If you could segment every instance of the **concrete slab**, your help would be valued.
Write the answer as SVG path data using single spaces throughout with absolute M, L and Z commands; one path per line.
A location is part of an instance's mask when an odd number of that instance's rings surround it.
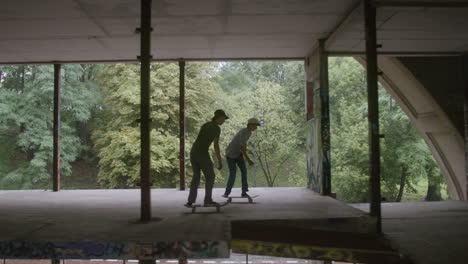
M 465 240 L 468 236 L 468 202 L 464 201 L 444 201 L 442 202 L 397 203 L 386 203 L 382 204 L 383 221 L 383 231 L 397 249 L 413 260 L 414 264 L 439 264 L 443 263 L 458 264 L 467 263 L 468 255 L 468 247 Z M 368 209 L 368 205 L 359 204 L 353 206 L 364 211 Z
M 290 0 L 286 1 L 278 0 L 265 1 L 261 0 L 201 0 L 197 1 L 175 0 L 153 0 L 152 15 L 153 33 L 152 54 L 155 59 L 202 58 L 290 58 L 303 58 L 318 39 L 327 35 L 339 22 L 356 0 L 334 0 L 324 1 Z M 135 60 L 139 50 L 139 35 L 134 33 L 140 22 L 140 2 L 131 0 L 108 1 L 104 0 L 50 0 L 43 4 L 33 0 L 7 0 L 2 2 L 0 13 L 0 26 L 3 30 L 0 39 L 8 51 L 0 50 L 0 63 L 15 62 L 80 61 L 102 61 Z M 83 51 L 80 45 L 70 42 L 68 47 L 77 50 L 72 54 L 56 50 L 58 40 L 75 39 L 81 42 L 91 39 L 99 39 L 108 44 L 108 54 L 89 46 Z M 292 34 L 298 36 L 289 40 L 289 48 L 278 49 L 275 39 L 286 40 Z M 225 39 L 232 39 L 242 44 L 233 48 L 225 48 Z M 47 45 L 41 45 L 29 50 L 30 42 L 46 41 Z M 160 38 L 170 42 L 171 49 L 161 48 Z M 200 48 L 198 38 L 211 43 Z M 254 48 L 259 51 L 266 49 L 262 53 L 248 52 Z
M 321 196 L 305 188 L 252 188 L 250 193 L 260 195 L 253 204 L 238 204 L 234 203 L 222 208 L 222 213 L 216 214 L 214 208 L 202 208 L 201 214 L 191 214 L 191 210 L 183 206 L 189 192 L 165 189 L 152 190 L 152 206 L 153 216 L 162 219 L 145 224 L 139 223 L 140 194 L 139 190 L 68 190 L 55 193 L 48 191 L 0 191 L 0 257 L 19 258 L 25 253 L 30 258 L 40 258 L 41 254 L 55 254 L 61 258 L 174 258 L 185 256 L 192 258 L 228 257 L 228 242 L 231 238 L 230 221 L 277 220 L 300 220 L 310 227 L 315 225 L 317 229 L 333 226 L 335 222 L 329 219 L 355 219 L 355 221 L 339 221 L 335 228 L 340 229 L 348 227 L 354 230 L 359 229 L 361 224 L 359 220 L 367 218 L 365 213 L 331 198 Z M 222 201 L 223 189 L 214 189 L 215 200 Z M 200 189 L 198 200 L 202 202 L 204 191 Z M 47 248 L 32 256 L 35 248 Z M 234 190 L 234 194 L 241 191 Z

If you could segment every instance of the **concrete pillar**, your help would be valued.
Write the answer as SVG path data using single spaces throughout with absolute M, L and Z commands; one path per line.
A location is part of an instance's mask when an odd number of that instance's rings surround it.
M 331 177 L 330 154 L 330 134 L 328 76 L 328 57 L 324 49 L 325 40 L 319 40 L 319 45 L 307 58 L 305 63 L 306 77 L 306 98 L 307 120 L 307 135 L 306 135 L 308 179 L 308 187 L 323 195 L 331 195 Z

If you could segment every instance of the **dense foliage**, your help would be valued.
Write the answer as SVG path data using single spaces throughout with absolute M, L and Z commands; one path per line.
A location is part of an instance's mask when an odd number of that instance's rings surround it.
M 221 146 L 223 151 L 236 132 L 245 126 L 249 117 L 258 117 L 264 124 L 251 138 L 248 149 L 257 166 L 248 170 L 251 184 L 255 173 L 257 186 L 306 186 L 304 88 L 304 71 L 302 62 L 228 62 L 224 63 L 186 63 L 186 125 L 187 151 L 189 151 L 201 125 L 210 119 L 214 110 L 223 108 L 231 118 L 222 126 Z M 139 64 L 115 64 L 111 65 L 67 65 L 63 66 L 61 164 L 65 188 L 133 188 L 138 186 L 140 153 L 139 132 Z M 53 68 L 49 66 L 6 66 L 0 69 L 0 189 L 13 189 L 50 188 L 52 154 Z M 368 175 L 367 108 L 364 69 L 352 59 L 339 58 L 330 60 L 330 93 L 333 189 L 341 199 L 352 202 L 363 202 L 368 200 Z M 386 137 L 382 142 L 382 191 L 388 201 L 401 201 L 411 193 L 421 193 L 421 182 L 428 182 L 427 199 L 436 200 L 441 198 L 442 177 L 425 143 L 419 136 L 406 116 L 386 92 L 380 88 L 381 128 Z M 154 188 L 173 188 L 178 185 L 179 155 L 178 129 L 179 93 L 178 65 L 173 63 L 151 65 L 151 124 L 152 152 L 151 175 Z M 224 169 L 217 173 L 216 187 L 224 187 L 228 172 L 224 161 Z M 190 165 L 187 161 L 189 181 L 191 174 Z
M 0 155 L 0 188 L 19 189 L 42 188 L 50 183 L 53 143 L 52 137 L 53 119 L 53 66 L 21 66 L 19 67 L 1 67 L 3 77 L 1 84 L 0 105 L 0 140 L 2 147 Z M 99 97 L 96 86 L 93 80 L 96 66 L 84 65 L 66 65 L 63 72 L 62 121 L 61 173 L 65 176 L 70 175 L 72 171 L 71 162 L 75 161 L 83 151 L 90 147 L 80 143 L 79 132 L 80 124 L 89 120 L 98 103 Z
M 356 61 L 344 58 L 335 58 L 330 60 L 330 105 L 332 153 L 332 186 L 340 198 L 348 201 L 359 202 L 368 201 L 368 143 L 367 98 L 365 72 L 364 68 Z M 420 182 L 429 181 L 428 200 L 441 200 L 441 189 L 442 177 L 427 146 L 403 111 L 399 108 L 391 97 L 383 88 L 379 88 L 380 132 L 386 136 L 381 142 L 381 163 L 382 195 L 388 201 L 401 201 L 405 192 L 412 193 L 417 192 L 416 187 Z

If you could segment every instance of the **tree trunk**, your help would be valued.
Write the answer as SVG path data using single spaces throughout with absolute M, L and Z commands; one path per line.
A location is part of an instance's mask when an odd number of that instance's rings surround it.
M 396 197 L 396 202 L 401 202 L 404 191 L 407 175 L 407 167 L 403 167 L 400 179 L 400 186 L 397 198 Z
M 440 173 L 429 173 L 428 176 L 428 185 L 427 194 L 425 200 L 428 201 L 440 201 L 442 200 L 441 191 L 441 186 L 442 178 Z

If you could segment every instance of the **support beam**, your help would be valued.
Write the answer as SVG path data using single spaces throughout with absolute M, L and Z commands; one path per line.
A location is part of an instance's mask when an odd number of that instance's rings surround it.
M 139 59 L 122 59 L 120 60 L 74 60 L 52 61 L 8 61 L 4 62 L 0 61 L 0 65 L 45 65 L 57 63 L 66 64 L 97 64 L 104 63 L 108 64 L 117 63 L 135 63 L 139 62 Z M 236 61 L 304 61 L 305 57 L 212 57 L 208 58 L 185 58 L 184 60 L 187 62 L 213 62 Z M 154 62 L 178 62 L 181 58 L 156 58 L 151 60 Z
M 53 129 L 53 191 L 57 193 L 60 189 L 60 117 L 61 99 L 60 101 L 61 93 L 61 64 L 54 64 L 54 103 L 53 110 L 54 108 Z
M 150 156 L 151 152 L 150 147 L 150 78 L 150 70 L 151 56 L 150 52 L 151 46 L 151 0 L 141 0 L 141 26 L 140 30 L 141 38 L 141 52 L 140 56 L 141 66 L 141 72 L 140 107 L 140 117 L 141 121 L 140 125 L 141 141 L 141 162 L 140 166 L 141 188 L 141 222 L 147 222 L 151 220 L 151 190 L 150 167 Z
M 51 259 L 51 264 L 60 264 L 60 259 Z
M 325 52 L 325 39 L 320 39 L 318 44 L 308 56 L 305 62 L 306 80 L 305 94 L 306 100 L 307 123 L 306 136 L 308 187 L 309 188 L 323 195 L 331 195 L 330 150 L 329 106 L 328 81 L 328 58 Z
M 139 264 L 156 264 L 156 260 L 154 259 L 147 259 L 143 260 L 139 260 L 139 262 L 138 260 Z
M 185 163 L 186 159 L 185 150 L 185 61 L 181 60 L 179 62 L 179 138 L 180 150 L 179 154 L 180 168 L 180 190 L 185 190 L 185 182 L 186 168 Z
M 360 16 L 361 1 L 356 1 L 356 3 L 348 10 L 347 11 L 346 15 L 333 29 L 326 37 L 325 44 L 325 50 L 329 50 L 328 49 L 333 43 L 339 34 L 344 31 L 346 26 L 357 16 Z
M 465 100 L 464 101 L 464 129 L 465 149 L 465 171 L 466 187 L 465 200 L 468 200 L 468 53 L 462 57 L 462 72 L 464 87 Z
M 328 57 L 326 54 L 325 49 L 326 39 L 319 39 L 319 46 L 320 80 L 321 116 L 321 136 L 323 157 L 324 161 L 322 164 L 323 168 L 322 169 L 322 189 L 323 195 L 331 195 L 331 171 L 330 148 L 330 131 L 329 98 L 329 85 L 328 62 Z
M 398 57 L 410 57 L 408 56 L 419 57 L 423 56 L 425 57 L 436 56 L 434 57 L 443 56 L 460 56 L 464 54 L 461 52 L 454 52 L 432 51 L 420 51 L 422 52 L 414 51 L 401 51 L 397 52 L 381 51 L 377 51 L 377 55 L 381 56 Z M 363 56 L 367 53 L 364 51 L 328 51 L 327 54 L 330 57 L 348 57 L 359 56 Z
M 381 233 L 381 201 L 380 178 L 380 147 L 379 143 L 380 139 L 379 128 L 378 86 L 377 55 L 376 13 L 376 8 L 373 4 L 373 0 L 364 0 L 364 13 L 366 48 L 366 60 L 368 103 L 369 146 L 370 170 L 370 189 L 371 199 L 370 214 L 375 217 L 377 221 L 376 232 Z
M 464 8 L 468 7 L 468 2 L 454 1 L 405 1 L 385 0 L 381 0 L 379 1 L 375 1 L 375 6 L 378 7 L 400 7 L 421 8 Z

